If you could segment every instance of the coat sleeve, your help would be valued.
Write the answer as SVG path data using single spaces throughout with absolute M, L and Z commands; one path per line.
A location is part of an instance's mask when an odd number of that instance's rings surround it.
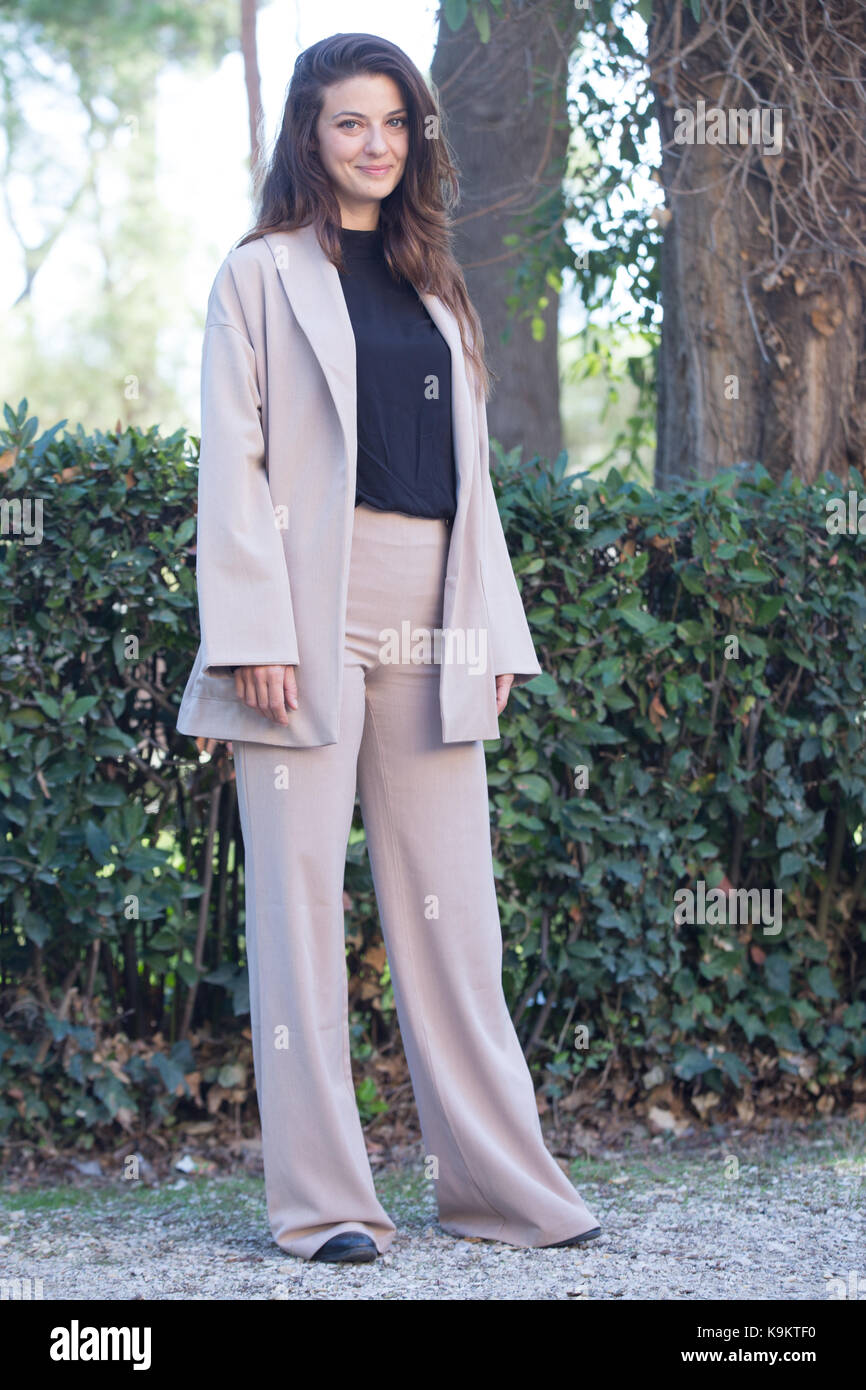
M 484 494 L 484 547 L 482 569 L 482 580 L 488 612 L 489 641 L 493 659 L 494 675 L 513 674 L 515 686 L 527 683 L 541 672 L 509 553 L 492 485 L 489 461 L 489 444 L 486 402 L 480 393 L 476 398 L 478 412 L 482 486 Z
M 231 268 L 224 262 L 211 290 L 203 345 L 201 379 L 201 439 L 199 455 L 196 569 L 204 674 L 231 677 L 235 666 L 261 664 L 299 665 L 290 581 L 268 481 L 255 353 L 248 336 Z

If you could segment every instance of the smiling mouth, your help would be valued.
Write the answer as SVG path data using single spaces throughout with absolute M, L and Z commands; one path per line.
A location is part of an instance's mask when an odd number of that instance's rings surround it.
M 391 167 L 392 166 L 358 166 L 361 171 L 375 174 L 389 172 Z

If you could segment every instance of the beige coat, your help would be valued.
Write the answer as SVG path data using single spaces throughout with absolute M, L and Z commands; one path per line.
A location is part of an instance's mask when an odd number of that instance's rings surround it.
M 322 251 L 311 225 L 291 232 L 273 233 L 230 251 L 217 273 L 208 302 L 202 361 L 202 415 L 197 524 L 197 581 L 201 642 L 180 706 L 176 729 L 183 734 L 293 746 L 321 746 L 339 741 L 346 607 L 354 510 L 357 448 L 355 341 L 337 270 Z M 455 316 L 436 295 L 419 296 L 451 350 L 453 434 L 457 477 L 457 511 L 452 525 L 446 572 L 439 691 L 443 742 L 499 738 L 494 676 L 510 672 L 521 685 L 540 672 L 490 482 L 486 406 L 472 388 Z M 287 664 L 296 667 L 299 706 L 282 726 L 245 704 L 235 693 L 234 665 Z

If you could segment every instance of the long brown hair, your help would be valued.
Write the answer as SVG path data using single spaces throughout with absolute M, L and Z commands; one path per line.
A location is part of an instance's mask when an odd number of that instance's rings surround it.
M 363 33 L 334 34 L 308 47 L 298 56 L 286 96 L 280 131 L 268 163 L 260 170 L 255 225 L 236 244 L 242 245 L 272 231 L 287 231 L 313 223 L 322 249 L 337 268 L 344 269 L 340 243 L 341 215 L 338 201 L 314 143 L 316 124 L 323 105 L 325 88 L 357 74 L 388 75 L 399 86 L 408 114 L 409 149 L 404 174 L 394 191 L 381 201 L 380 218 L 385 256 L 391 271 L 409 281 L 418 291 L 435 293 L 456 316 L 464 352 L 474 368 L 476 389 L 488 398 L 492 376 L 485 362 L 481 322 L 469 298 L 463 274 L 451 248 L 452 232 L 449 211 L 457 202 L 459 186 L 455 167 L 448 149 L 438 104 L 417 67 L 399 47 L 380 37 Z

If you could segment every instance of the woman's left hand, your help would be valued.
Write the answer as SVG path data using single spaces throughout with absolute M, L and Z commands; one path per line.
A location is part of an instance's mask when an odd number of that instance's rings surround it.
M 510 689 L 514 679 L 513 674 L 501 674 L 496 677 L 497 715 L 501 714 L 507 702 Z

